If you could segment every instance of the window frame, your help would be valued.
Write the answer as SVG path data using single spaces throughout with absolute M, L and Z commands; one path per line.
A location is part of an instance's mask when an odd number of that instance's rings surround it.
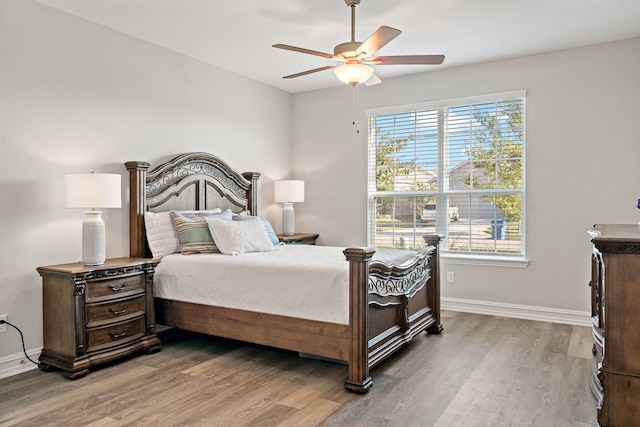
M 436 232 L 444 235 L 445 239 L 441 252 L 444 258 L 450 258 L 452 262 L 461 263 L 501 265 L 510 264 L 525 267 L 528 263 L 526 259 L 526 90 L 506 92 L 436 101 L 369 109 L 365 110 L 368 124 L 367 191 L 367 241 L 370 246 L 375 245 L 376 227 L 376 209 L 375 202 L 377 197 L 415 197 L 434 196 L 438 205 L 448 206 L 450 196 L 458 194 L 470 194 L 479 195 L 483 193 L 494 194 L 507 193 L 521 195 L 521 213 L 520 220 L 521 228 L 520 251 L 511 253 L 494 252 L 449 250 L 446 240 L 449 223 L 446 219 L 448 209 L 438 210 L 438 218 L 436 222 Z M 440 184 L 448 179 L 449 172 L 445 168 L 448 161 L 445 150 L 448 146 L 443 135 L 448 129 L 441 128 L 442 123 L 438 122 L 437 143 L 437 170 L 438 182 L 436 190 L 422 191 L 377 191 L 377 170 L 376 161 L 377 135 L 372 136 L 372 123 L 376 117 L 388 115 L 397 115 L 427 110 L 441 110 L 454 107 L 511 100 L 509 99 L 520 99 L 522 104 L 522 157 L 522 188 L 512 189 L 495 188 L 486 190 L 451 190 Z M 414 237 L 416 227 L 414 221 Z

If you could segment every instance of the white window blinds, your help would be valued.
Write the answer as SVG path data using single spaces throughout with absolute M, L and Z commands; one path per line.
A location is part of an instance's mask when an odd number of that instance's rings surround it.
M 496 95 L 367 111 L 369 146 L 369 216 L 368 220 L 369 244 L 376 247 L 397 247 L 414 248 L 423 246 L 422 234 L 437 232 L 445 235 L 446 250 L 459 253 L 524 256 L 524 113 L 525 93 L 523 91 Z

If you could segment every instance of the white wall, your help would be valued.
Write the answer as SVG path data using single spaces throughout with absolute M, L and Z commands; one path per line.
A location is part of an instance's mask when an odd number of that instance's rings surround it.
M 0 0 L 0 237 L 0 311 L 24 332 L 27 350 L 42 346 L 42 321 L 41 282 L 36 270 L 37 266 L 79 261 L 81 257 L 81 223 L 84 215 L 82 210 L 63 209 L 63 174 L 67 172 L 109 172 L 123 174 L 123 196 L 127 192 L 125 161 L 140 160 L 157 164 L 182 152 L 205 151 L 218 155 L 240 170 L 262 172 L 260 211 L 275 223 L 281 208 L 272 203 L 272 181 L 288 174 L 290 170 L 290 135 L 291 95 L 133 38 L 115 32 L 28 0 Z M 106 211 L 104 215 L 107 229 L 107 257 L 128 256 L 128 214 L 125 208 Z M 11 327 L 8 333 L 0 335 L 0 371 L 4 357 L 22 353 L 19 336 Z
M 294 178 L 308 181 L 305 202 L 296 206 L 299 230 L 320 233 L 322 245 L 366 245 L 366 157 L 367 151 L 365 109 L 527 89 L 526 112 L 526 254 L 531 263 L 526 269 L 452 264 L 443 259 L 443 271 L 455 271 L 455 284 L 442 283 L 443 296 L 450 301 L 469 300 L 490 302 L 495 308 L 499 305 L 537 307 L 562 315 L 563 310 L 584 318 L 589 308 L 590 245 L 585 230 L 595 223 L 637 223 L 640 216 L 633 203 L 640 195 L 640 141 L 636 130 L 640 114 L 640 38 L 619 42 L 419 74 L 385 81 L 380 85 L 360 88 L 357 111 L 360 133 L 355 133 L 351 87 L 295 94 L 293 112 Z

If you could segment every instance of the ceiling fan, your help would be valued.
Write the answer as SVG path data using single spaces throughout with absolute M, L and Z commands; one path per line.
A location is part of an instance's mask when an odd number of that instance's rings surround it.
M 344 0 L 351 10 L 351 41 L 335 46 L 333 55 L 328 53 L 282 44 L 276 44 L 272 47 L 328 58 L 343 64 L 341 65 L 329 65 L 282 77 L 286 79 L 294 78 L 334 68 L 335 75 L 343 82 L 354 86 L 361 83 L 368 85 L 376 84 L 381 82 L 370 65 L 407 65 L 411 64 L 424 65 L 440 65 L 444 60 L 444 55 L 429 55 L 373 56 L 377 51 L 402 33 L 400 30 L 386 26 L 381 26 L 364 42 L 355 41 L 355 8 L 361 0 Z

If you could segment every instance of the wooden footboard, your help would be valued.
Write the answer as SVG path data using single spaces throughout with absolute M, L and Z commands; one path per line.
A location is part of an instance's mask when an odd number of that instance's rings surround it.
M 440 290 L 438 272 L 438 245 L 443 236 L 437 235 L 428 235 L 423 237 L 428 246 L 422 249 L 419 257 L 409 264 L 400 266 L 391 266 L 371 259 L 375 251 L 368 248 L 350 248 L 343 251 L 350 264 L 350 325 L 351 337 L 349 359 L 349 375 L 344 387 L 351 391 L 362 393 L 366 392 L 374 385 L 368 371 L 415 337 L 419 333 L 426 330 L 430 333 L 440 333 L 443 328 L 440 322 Z

